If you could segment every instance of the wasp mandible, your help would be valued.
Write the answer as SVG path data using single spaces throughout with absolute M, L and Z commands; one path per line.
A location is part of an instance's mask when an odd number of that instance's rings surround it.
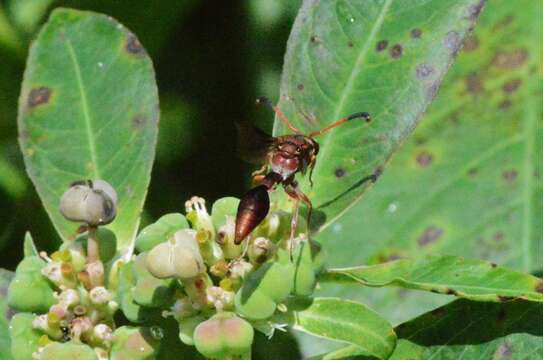
M 275 189 L 277 185 L 282 185 L 284 190 L 289 197 L 294 200 L 294 205 L 290 237 L 293 240 L 298 220 L 299 202 L 303 202 L 307 207 L 307 226 L 309 227 L 312 211 L 312 204 L 310 200 L 300 189 L 295 177 L 297 173 L 305 174 L 309 169 L 309 182 L 312 187 L 312 173 L 316 163 L 319 146 L 315 138 L 342 124 L 354 119 L 362 119 L 369 123 L 372 117 L 366 112 L 358 112 L 338 120 L 320 130 L 305 135 L 290 122 L 283 112 L 266 97 L 261 97 L 256 100 L 257 105 L 264 105 L 274 112 L 281 121 L 294 133 L 275 137 L 269 135 L 257 128 L 244 123 L 238 124 L 238 128 L 240 139 L 240 149 L 245 160 L 255 163 L 263 162 L 263 166 L 252 174 L 254 183 L 259 184 L 251 189 L 242 197 L 237 210 L 235 225 L 235 244 L 240 244 L 264 219 L 267 215 L 270 207 L 269 191 Z

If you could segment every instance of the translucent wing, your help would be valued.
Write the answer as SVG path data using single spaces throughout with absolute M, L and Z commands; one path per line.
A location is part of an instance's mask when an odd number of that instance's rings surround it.
M 277 140 L 263 131 L 247 122 L 237 122 L 236 125 L 238 132 L 238 153 L 241 159 L 253 164 L 261 164 L 265 161 L 266 157 L 275 144 Z

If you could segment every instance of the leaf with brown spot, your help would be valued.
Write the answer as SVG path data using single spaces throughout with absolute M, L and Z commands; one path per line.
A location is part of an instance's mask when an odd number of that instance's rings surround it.
M 409 1 L 355 1 L 349 0 L 327 1 L 305 0 L 296 20 L 288 42 L 283 71 L 279 107 L 293 123 L 305 133 L 319 129 L 336 120 L 354 113 L 365 111 L 371 114 L 374 120 L 370 125 L 362 121 L 352 121 L 318 138 L 320 149 L 313 174 L 314 187 L 310 187 L 307 178 L 299 177 L 301 186 L 324 219 L 323 223 L 313 222 L 317 232 L 333 224 L 346 209 L 354 205 L 369 187 L 371 182 L 363 180 L 373 175 L 375 169 L 382 169 L 391 155 L 410 134 L 438 90 L 442 80 L 453 60 L 454 54 L 468 32 L 475 25 L 475 19 L 467 16 L 481 0 L 461 0 L 453 2 L 442 0 L 428 0 L 414 7 Z M 274 133 L 280 135 L 289 132 L 282 122 L 276 119 Z M 337 182 L 336 168 L 344 168 L 344 176 Z M 315 121 L 307 121 L 302 112 L 314 114 Z M 303 92 L 298 89 L 299 83 L 304 85 Z M 345 44 L 354 43 L 352 48 Z
M 27 170 L 53 223 L 63 239 L 67 240 L 76 235 L 79 224 L 70 222 L 63 218 L 58 209 L 61 195 L 75 181 L 86 179 L 105 179 L 116 189 L 119 200 L 116 220 L 107 227 L 115 232 L 120 250 L 129 248 L 134 238 L 150 178 L 150 173 L 154 157 L 159 112 L 157 90 L 152 63 L 136 37 L 112 18 L 91 12 L 63 9 L 55 9 L 31 47 L 21 91 L 19 110 L 19 134 Z
M 477 40 L 477 47 L 462 50 L 421 123 L 388 165 L 381 178 L 359 203 L 317 237 L 329 255 L 332 266 L 349 266 L 355 264 L 372 264 L 375 255 L 388 248 L 397 248 L 406 258 L 429 254 L 447 254 L 481 259 L 514 269 L 532 273 L 543 270 L 539 255 L 543 253 L 543 183 L 537 174 L 543 174 L 543 104 L 541 100 L 543 72 L 529 73 L 530 69 L 543 63 L 543 52 L 536 50 L 541 48 L 543 8 L 542 2 L 496 0 L 487 2 L 472 37 Z M 379 293 L 329 285 L 320 294 L 351 298 L 366 302 L 395 322 L 404 321 L 421 312 L 442 304 L 447 300 L 432 294 L 413 294 L 400 299 L 397 289 Z M 419 247 L 418 241 L 424 230 L 433 225 L 442 226 L 447 232 L 431 246 Z M 430 167 L 422 169 L 415 160 L 422 151 L 429 151 L 439 155 Z M 496 66 L 496 54 L 506 54 L 522 65 L 511 69 Z M 501 58 L 498 63 L 503 65 L 508 62 Z M 426 139 L 422 145 L 416 139 Z M 392 203 L 395 211 L 388 211 Z M 525 55 L 519 49 L 528 50 Z
M 543 293 L 538 290 L 542 283 L 538 277 L 501 267 L 497 267 L 485 261 L 465 259 L 460 257 L 450 256 L 427 256 L 422 258 L 408 259 L 402 259 L 381 264 L 328 270 L 321 276 L 321 281 L 329 281 L 347 283 L 355 283 L 366 286 L 375 287 L 393 286 L 411 289 L 451 295 L 472 300 L 500 302 L 521 298 L 529 301 L 543 302 Z

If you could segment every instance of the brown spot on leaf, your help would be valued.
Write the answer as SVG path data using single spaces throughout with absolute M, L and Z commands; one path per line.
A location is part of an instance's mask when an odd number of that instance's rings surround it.
M 479 15 L 485 3 L 485 0 L 480 0 L 478 4 L 472 5 L 468 8 L 468 16 L 467 16 L 469 20 L 475 21 Z
M 128 52 L 135 55 L 142 56 L 146 55 L 146 51 L 145 50 L 135 35 L 131 33 L 130 32 L 127 36 L 126 43 L 125 47 Z
M 495 354 L 497 359 L 502 359 L 511 357 L 513 353 L 513 348 L 511 344 L 507 342 L 502 343 L 497 349 Z
M 426 167 L 430 165 L 433 161 L 433 155 L 426 151 L 423 151 L 417 155 L 416 159 L 418 164 L 422 167 Z
M 482 78 L 476 73 L 469 73 L 465 79 L 466 89 L 469 93 L 474 94 L 474 95 L 483 92 L 484 88 L 484 86 Z
M 422 34 L 422 30 L 418 28 L 415 28 L 411 30 L 411 37 L 415 39 L 419 39 L 420 38 Z
M 508 109 L 512 106 L 512 101 L 510 99 L 506 99 L 502 101 L 498 104 L 499 109 L 504 111 Z
M 496 263 L 492 263 L 489 265 L 493 268 L 496 268 L 497 266 L 497 264 Z
M 478 169 L 476 168 L 470 168 L 467 173 L 469 177 L 474 177 L 478 175 Z
M 506 296 L 498 295 L 498 300 L 501 302 L 508 302 L 516 299 L 516 297 L 512 296 Z
M 299 84 L 298 83 L 297 88 L 299 91 L 303 91 L 304 89 L 304 85 L 303 84 Z
M 464 41 L 464 45 L 463 49 L 465 52 L 469 52 L 477 49 L 479 45 L 479 41 L 477 37 L 474 35 L 470 35 L 466 37 Z
M 504 237 L 504 233 L 500 231 L 497 231 L 492 237 L 492 238 L 495 242 L 499 242 L 503 241 Z
M 449 50 L 452 55 L 456 55 L 458 52 L 461 46 L 461 38 L 459 34 L 455 31 L 450 31 L 446 36 L 444 40 L 444 44 L 447 49 Z
M 313 44 L 317 44 L 321 42 L 320 40 L 321 39 L 316 36 L 317 35 L 312 35 L 310 38 L 310 42 Z
M 345 176 L 346 172 L 345 173 L 345 169 L 341 168 L 337 168 L 334 172 L 334 174 L 337 178 L 341 178 Z
M 139 129 L 143 127 L 146 124 L 147 120 L 145 116 L 140 114 L 135 116 L 134 117 L 132 120 L 132 124 L 134 128 Z
M 543 281 L 540 281 L 540 283 L 539 281 L 535 287 L 535 290 L 539 293 L 543 293 Z
M 425 64 L 419 64 L 416 69 L 417 78 L 421 79 L 425 78 L 429 76 L 433 73 L 434 69 L 432 65 L 424 63 Z
M 458 292 L 456 290 L 449 288 L 446 290 L 446 294 L 448 295 L 452 295 L 457 296 L 458 294 Z
M 505 83 L 502 88 L 504 92 L 508 93 L 512 93 L 516 91 L 520 86 L 522 84 L 522 80 L 517 78 L 515 79 L 513 79 Z
M 351 41 L 348 42 L 348 47 L 352 48 L 353 46 L 354 48 L 354 43 Z
M 374 177 L 374 181 L 375 181 L 381 176 L 383 172 L 383 168 L 382 166 L 378 166 L 374 171 L 373 175 Z
M 388 46 L 388 41 L 386 40 L 382 40 L 377 43 L 376 48 L 377 51 L 381 51 L 385 50 Z
M 52 90 L 47 87 L 38 87 L 40 88 L 35 88 L 31 90 L 28 96 L 27 102 L 27 106 L 31 109 L 40 105 L 48 103 L 49 100 L 51 95 L 51 91 Z
M 518 175 L 517 171 L 514 169 L 509 169 L 511 170 L 507 170 L 503 171 L 502 176 L 504 180 L 508 183 L 513 183 L 516 179 Z
M 521 67 L 526 61 L 528 57 L 528 53 L 526 49 L 514 49 L 516 50 L 507 51 L 503 50 L 497 52 L 492 61 L 493 65 L 499 68 L 507 70 L 512 70 Z
M 400 44 L 396 44 L 390 48 L 390 56 L 395 59 L 397 59 L 401 57 L 403 53 L 403 49 L 401 45 Z
M 429 101 L 431 101 L 437 94 L 439 90 L 440 84 L 440 82 L 439 81 L 435 81 L 427 87 L 426 92 L 426 96 Z
M 441 238 L 444 232 L 445 231 L 441 228 L 432 225 L 427 228 L 421 235 L 418 239 L 417 241 L 419 245 L 423 247 L 431 244 L 435 242 L 440 238 Z

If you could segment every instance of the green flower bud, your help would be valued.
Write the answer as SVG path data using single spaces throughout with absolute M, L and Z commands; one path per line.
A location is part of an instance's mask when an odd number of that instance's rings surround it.
M 171 302 L 175 281 L 174 279 L 159 279 L 155 277 L 147 270 L 146 263 L 146 258 L 149 253 L 140 253 L 134 261 L 134 270 L 136 274 L 136 283 L 133 294 L 135 302 L 143 306 L 156 307 L 162 307 Z
M 188 222 L 182 214 L 173 213 L 171 214 L 167 214 L 161 217 L 154 223 L 144 228 L 138 235 L 136 241 L 136 248 L 140 253 L 143 252 L 149 251 L 159 244 L 168 240 L 179 230 L 189 228 Z
M 117 194 L 113 188 L 106 182 L 102 180 L 89 181 L 81 181 L 74 183 L 63 195 L 60 202 L 60 211 L 66 219 L 73 221 L 82 222 L 92 226 L 104 225 L 112 222 L 116 215 Z
M 150 251 L 146 258 L 146 264 L 147 268 L 152 275 L 158 278 L 165 278 L 174 276 L 181 279 L 185 279 L 194 278 L 205 271 L 205 266 L 195 237 L 197 232 L 185 229 L 175 233 L 174 237 L 167 242 L 159 244 Z
M 110 357 L 111 360 L 115 360 L 128 359 L 135 360 L 154 359 L 160 344 L 159 339 L 155 338 L 149 328 L 125 326 L 119 327 L 121 328 L 116 329 L 113 335 L 115 339 L 111 350 Z
M 103 347 L 101 348 L 109 349 L 113 340 L 114 340 L 113 333 L 112 329 L 108 326 L 104 324 L 97 324 L 92 330 L 88 342 L 94 346 Z
M 62 343 L 54 342 L 45 346 L 39 354 L 39 359 L 42 360 L 75 359 L 82 360 L 97 360 L 96 354 L 92 348 L 87 345 L 80 344 L 72 342 Z
M 179 339 L 185 344 L 189 346 L 194 346 L 194 330 L 198 325 L 206 320 L 206 318 L 200 315 L 196 315 L 198 316 L 194 316 L 182 319 L 179 323 Z
M 25 360 L 32 359 L 32 354 L 38 350 L 39 346 L 39 341 L 42 333 L 34 329 L 32 325 L 35 315 L 28 313 L 19 313 L 14 315 L 10 322 L 9 330 L 11 341 L 11 354 L 14 360 Z M 8 349 L 3 349 L 1 350 L 5 351 Z
M 17 267 L 16 273 L 14 278 L 11 282 L 8 289 L 8 303 L 10 307 L 19 311 L 43 313 L 48 311 L 51 306 L 56 303 L 53 290 L 48 280 L 41 274 L 41 269 L 47 264 L 37 256 L 28 256 L 23 259 Z
M 221 247 L 223 251 L 225 259 L 234 259 L 240 257 L 243 251 L 243 247 L 235 244 L 234 242 L 235 234 L 235 217 L 230 216 L 226 216 L 226 220 L 224 225 L 219 228 L 218 236 L 216 241 Z
M 90 300 L 93 304 L 98 305 L 103 305 L 107 304 L 111 299 L 112 301 L 112 296 L 111 294 L 105 287 L 101 286 L 97 286 L 90 290 L 89 294 Z
M 208 320 L 199 324 L 194 331 L 194 343 L 198 351 L 205 356 L 214 359 L 229 359 L 235 356 L 246 359 L 250 358 L 251 348 L 253 342 L 254 332 L 253 327 L 246 321 L 240 318 L 233 313 L 223 312 L 215 315 Z
M 47 314 L 39 315 L 33 320 L 32 325 L 34 329 L 39 330 L 46 334 L 51 338 L 56 340 L 60 340 L 62 338 L 63 334 L 60 328 L 58 318 L 54 313 L 49 313 Z M 54 314 L 50 317 L 49 314 Z

